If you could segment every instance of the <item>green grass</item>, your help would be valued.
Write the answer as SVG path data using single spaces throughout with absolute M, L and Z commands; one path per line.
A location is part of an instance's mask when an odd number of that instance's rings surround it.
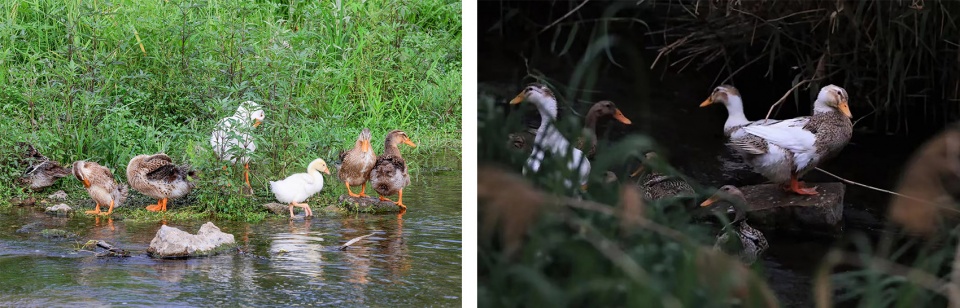
M 372 129 L 374 147 L 380 153 L 386 132 L 403 128 L 419 146 L 402 148 L 414 175 L 424 166 L 417 158 L 427 159 L 440 152 L 460 156 L 461 99 L 461 6 L 457 1 L 260 1 L 256 2 L 208 1 L 67 1 L 0 2 L 0 114 L 5 119 L 0 126 L 6 138 L 0 138 L 0 190 L 3 201 L 25 193 L 11 182 L 23 172 L 16 164 L 16 141 L 32 142 L 46 156 L 66 164 L 86 158 L 112 168 L 117 179 L 125 182 L 125 164 L 135 155 L 165 152 L 177 162 L 190 164 L 201 172 L 191 205 L 197 212 L 237 219 L 258 219 L 259 205 L 270 201 L 268 181 L 305 171 L 306 164 L 319 156 L 332 165 L 339 151 L 350 148 L 363 126 Z M 266 121 L 256 129 L 257 147 L 250 173 L 256 196 L 250 199 L 235 193 L 242 182 L 242 165 L 223 171 L 210 147 L 208 137 L 219 119 L 232 115 L 240 102 L 252 99 L 265 107 Z M 85 194 L 78 182 L 66 177 L 44 194 L 62 188 L 72 195 Z M 337 195 L 346 191 L 334 176 L 326 176 L 325 194 Z

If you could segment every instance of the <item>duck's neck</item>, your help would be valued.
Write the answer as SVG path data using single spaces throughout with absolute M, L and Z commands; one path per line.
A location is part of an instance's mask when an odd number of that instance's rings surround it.
M 814 103 L 814 107 L 813 114 L 823 114 L 833 112 L 835 111 L 835 109 L 826 105 L 826 102 L 818 98 Z
M 743 109 L 743 105 L 741 97 L 737 95 L 728 95 L 728 97 L 725 105 L 727 109 L 728 113 L 728 117 L 724 125 L 724 128 L 727 129 L 737 126 L 743 125 L 749 123 L 749 122 L 745 116 Z
M 389 142 L 388 142 L 386 146 L 385 145 L 384 155 L 388 155 L 401 156 L 401 154 L 398 146 Z
M 553 98 L 546 98 L 542 100 L 536 101 L 533 103 L 537 108 L 541 116 L 541 123 L 537 132 L 537 136 L 545 136 L 545 133 L 552 133 L 556 131 L 556 128 L 549 124 L 555 121 L 558 113 L 556 100 Z

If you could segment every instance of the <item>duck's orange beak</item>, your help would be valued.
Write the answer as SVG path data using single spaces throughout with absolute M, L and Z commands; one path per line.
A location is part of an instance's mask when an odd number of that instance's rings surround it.
M 371 145 L 369 140 L 362 140 L 361 143 L 361 151 L 364 153 L 368 152 L 370 149 Z
M 845 101 L 841 101 L 838 105 L 838 109 L 847 117 L 852 119 L 852 114 L 849 108 L 848 102 L 844 100 Z
M 323 170 L 320 170 L 323 172 L 329 175 L 330 173 L 330 172 L 327 166 L 324 166 Z
M 524 92 L 522 92 L 519 94 L 508 103 L 512 105 L 513 105 L 521 103 L 526 97 L 526 96 Z
M 714 203 L 720 199 L 719 195 L 717 194 L 715 194 L 700 204 L 701 207 L 705 207 L 710 205 Z
M 644 165 L 640 165 L 634 172 L 630 174 L 630 177 L 635 177 L 643 172 L 645 169 Z
M 84 179 L 82 180 L 85 188 L 89 188 L 91 185 L 89 181 L 90 180 Z
M 713 97 L 711 96 L 709 97 L 698 106 L 700 107 L 704 107 L 712 104 L 713 102 Z
M 409 138 L 406 138 L 402 141 L 406 144 L 412 147 L 416 147 L 417 145 L 410 140 Z
M 261 123 L 262 125 L 262 121 L 258 119 L 256 119 L 254 124 L 253 125 L 254 128 L 260 125 Z
M 616 110 L 615 108 L 615 113 L 613 116 L 614 118 L 624 124 L 626 124 L 628 125 L 632 123 L 631 120 L 624 116 L 622 112 L 617 108 Z

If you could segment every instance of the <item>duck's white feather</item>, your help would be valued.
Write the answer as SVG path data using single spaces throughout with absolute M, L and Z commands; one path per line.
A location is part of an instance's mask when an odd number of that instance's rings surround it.
M 774 145 L 787 151 L 789 153 L 778 153 L 777 156 L 781 156 L 785 154 L 793 156 L 793 165 L 796 171 L 802 170 L 816 158 L 816 148 L 815 144 L 816 140 L 814 133 L 804 129 L 802 124 L 806 124 L 809 120 L 808 118 L 797 118 L 770 125 L 760 125 L 743 127 L 745 132 L 762 138 L 767 141 L 769 145 Z M 768 159 L 777 159 L 783 161 L 782 157 Z M 771 151 L 770 155 L 775 155 Z
M 264 112 L 259 105 L 251 101 L 248 101 L 241 104 L 233 116 L 221 119 L 218 123 L 211 136 L 210 142 L 214 151 L 221 160 L 233 163 L 237 163 L 237 158 L 233 154 L 243 153 L 240 163 L 246 164 L 250 161 L 249 154 L 254 152 L 256 148 L 253 137 L 250 133 L 253 128 L 254 121 L 264 119 Z
M 282 180 L 270 182 L 271 191 L 275 194 L 277 200 L 283 203 L 302 202 L 314 194 L 322 190 L 324 182 L 321 173 L 311 169 L 310 173 L 300 173 L 294 174 Z

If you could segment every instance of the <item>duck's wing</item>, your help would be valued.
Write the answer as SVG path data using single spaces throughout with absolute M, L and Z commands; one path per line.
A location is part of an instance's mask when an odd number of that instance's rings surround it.
M 176 181 L 179 177 L 180 171 L 178 167 L 172 164 L 166 164 L 168 165 L 163 165 L 156 168 L 146 174 L 146 179 L 153 181 L 172 182 Z
M 803 127 L 809 122 L 809 117 L 803 117 L 780 122 L 770 125 L 757 125 L 744 127 L 744 131 L 749 134 L 759 137 L 768 142 L 785 149 L 794 154 L 796 167 L 797 171 L 805 168 L 807 164 L 815 158 L 816 152 L 816 135 Z

